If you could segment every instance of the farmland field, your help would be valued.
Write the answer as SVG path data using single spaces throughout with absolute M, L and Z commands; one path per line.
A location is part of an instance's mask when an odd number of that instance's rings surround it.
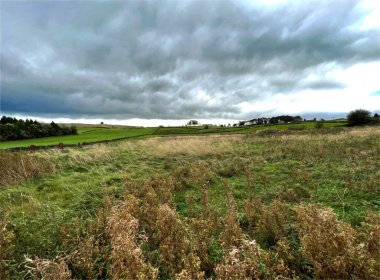
M 80 125 L 78 128 L 78 135 L 57 136 L 51 137 L 28 139 L 12 141 L 6 141 L 0 142 L 0 149 L 4 149 L 18 147 L 27 147 L 31 145 L 44 146 L 56 145 L 63 142 L 66 145 L 82 143 L 88 143 L 121 138 L 131 138 L 152 136 L 181 135 L 192 135 L 216 133 L 247 133 L 258 130 L 265 129 L 274 129 L 278 130 L 289 129 L 309 129 L 315 127 L 315 122 L 306 122 L 308 123 L 296 124 L 286 124 L 265 126 L 245 127 L 211 127 L 206 130 L 203 126 L 187 127 L 177 127 L 155 128 L 126 127 L 120 126 L 90 126 Z M 347 124 L 344 122 L 327 122 L 323 124 L 326 127 L 341 126 Z
M 37 146 L 52 145 L 56 145 L 61 142 L 65 144 L 76 144 L 86 142 L 93 142 L 105 140 L 109 140 L 117 138 L 142 136 L 144 135 L 151 134 L 156 130 L 153 128 L 140 128 L 128 127 L 124 128 L 116 127 L 118 128 L 98 127 L 79 127 L 78 130 L 78 135 L 57 136 L 51 137 L 40 138 L 30 139 L 11 141 L 0 142 L 0 148 L 27 147 L 33 144 Z
M 0 211 L 0 279 L 40 278 L 51 279 L 92 279 L 201 279 L 208 277 L 219 279 L 329 278 L 340 279 L 379 279 L 380 207 L 380 129 L 376 127 L 362 128 L 332 128 L 320 130 L 284 130 L 276 132 L 251 131 L 245 134 L 194 136 L 157 137 L 133 141 L 123 141 L 77 148 L 41 150 L 33 154 L 1 152 Z M 168 133 L 169 127 L 160 131 Z

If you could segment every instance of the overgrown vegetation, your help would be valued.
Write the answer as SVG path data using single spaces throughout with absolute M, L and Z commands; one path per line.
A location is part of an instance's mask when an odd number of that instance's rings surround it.
M 53 164 L 46 161 L 37 156 L 19 153 L 19 154 L 1 151 L 0 152 L 0 171 L 1 175 L 0 180 L 0 187 L 5 185 L 19 181 L 31 179 L 35 177 L 44 173 L 50 172 L 54 170 Z
M 4 187 L 0 191 L 0 260 L 0 278 L 73 279 L 262 279 L 324 278 L 345 279 L 378 279 L 380 268 L 380 200 L 380 162 L 380 131 L 377 127 L 348 129 L 289 130 L 238 135 L 160 138 L 75 149 L 40 151 L 34 154 L 54 167 L 52 174 Z

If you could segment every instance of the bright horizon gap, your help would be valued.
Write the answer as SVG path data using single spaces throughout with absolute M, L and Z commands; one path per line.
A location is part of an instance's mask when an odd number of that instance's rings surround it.
M 323 113 L 308 114 L 310 113 L 300 114 L 280 114 L 268 116 L 262 116 L 236 120 L 237 119 L 206 119 L 200 118 L 178 119 L 141 119 L 137 118 L 127 119 L 111 119 L 89 118 L 83 118 L 47 117 L 42 117 L 18 114 L 13 114 L 1 113 L 2 117 L 4 115 L 21 119 L 30 119 L 45 123 L 49 123 L 53 120 L 55 123 L 78 124 L 89 124 L 94 125 L 103 123 L 106 125 L 117 125 L 150 127 L 167 126 L 184 126 L 191 119 L 197 120 L 201 124 L 225 125 L 237 123 L 240 121 L 246 121 L 250 119 L 265 117 L 273 117 L 281 115 L 289 115 L 294 116 L 299 115 L 304 119 L 311 120 L 315 118 L 319 120 L 322 118 L 326 120 L 332 120 L 341 118 L 345 118 L 348 112 L 346 113 L 337 113 L 329 114 Z M 373 114 L 380 113 L 378 110 L 371 112 Z

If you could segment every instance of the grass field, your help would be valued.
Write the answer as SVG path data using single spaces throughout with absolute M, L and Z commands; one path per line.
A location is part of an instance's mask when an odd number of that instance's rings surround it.
M 380 242 L 380 129 L 376 127 L 362 128 L 333 128 L 318 130 L 306 130 L 256 131 L 244 134 L 224 135 L 154 137 L 135 141 L 124 141 L 76 148 L 41 150 L 34 153 L 1 153 L 6 164 L 0 165 L 2 175 L 0 189 L 0 279 L 41 278 L 50 279 L 95 279 L 202 279 L 207 276 L 216 279 L 288 279 L 293 278 L 378 279 L 380 264 L 379 246 Z M 170 133 L 170 128 L 159 129 L 161 134 Z M 197 128 L 187 128 L 186 133 Z
M 131 127 L 123 128 L 111 128 L 89 127 L 82 127 L 78 129 L 78 135 L 74 135 L 60 136 L 30 139 L 11 141 L 0 142 L 0 148 L 2 149 L 6 148 L 21 147 L 27 147 L 33 144 L 37 146 L 52 145 L 58 145 L 58 143 L 71 144 L 76 144 L 86 142 L 92 142 L 115 139 L 115 138 L 130 137 L 142 136 L 151 134 L 157 129 L 153 128 L 135 128 Z
M 114 126 L 90 126 L 80 125 L 78 128 L 78 135 L 59 136 L 42 138 L 11 141 L 0 142 L 0 149 L 3 149 L 19 147 L 28 147 L 32 145 L 40 146 L 57 145 L 60 143 L 69 144 L 88 143 L 100 141 L 116 139 L 126 137 L 136 137 L 176 135 L 192 135 L 218 133 L 249 133 L 257 130 L 266 129 L 274 129 L 278 130 L 289 129 L 307 129 L 314 128 L 315 124 L 313 121 L 301 124 L 287 124 L 266 126 L 244 127 L 211 127 L 206 130 L 203 126 L 193 127 L 177 127 L 155 128 L 145 128 Z M 341 126 L 346 124 L 343 122 L 327 122 L 323 124 L 326 127 Z

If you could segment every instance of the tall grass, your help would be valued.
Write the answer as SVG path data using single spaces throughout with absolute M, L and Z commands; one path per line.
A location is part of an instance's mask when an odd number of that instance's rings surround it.
M 43 160 L 39 157 L 28 154 L 19 154 L 1 151 L 0 152 L 0 171 L 1 175 L 0 180 L 0 186 L 9 184 L 20 181 L 31 179 L 35 177 L 48 172 L 53 172 L 54 168 L 53 164 L 50 163 Z
M 296 278 L 345 279 L 380 279 L 380 226 L 378 202 L 379 189 L 379 130 L 369 128 L 326 132 L 323 127 L 323 133 L 293 131 L 273 136 L 269 135 L 194 137 L 176 139 L 164 138 L 102 146 L 49 154 L 45 152 L 37 155 L 52 161 L 58 170 L 51 178 L 60 178 L 64 185 L 78 179 L 88 181 L 88 189 L 83 189 L 86 199 L 73 206 L 62 204 L 71 219 L 64 219 L 56 228 L 47 222 L 45 226 L 56 233 L 55 247 L 48 250 L 23 250 L 18 240 L 28 230 L 38 230 L 32 227 L 33 216 L 29 214 L 30 222 L 22 224 L 19 211 L 43 211 L 48 208 L 31 208 L 31 201 L 37 201 L 32 192 L 22 208 L 7 204 L 8 218 L 0 220 L 0 277 L 17 278 L 14 267 L 38 279 L 292 279 Z M 102 188 L 101 196 L 91 196 L 97 186 Z M 14 195 L 10 186 L 4 188 L 4 194 Z M 19 261 L 21 251 L 27 253 L 27 259 Z M 35 237 L 50 240 L 47 234 Z M 54 191 L 45 188 L 46 193 L 53 195 Z M 102 201 L 94 206 L 94 199 Z M 52 200 L 50 205 L 59 201 Z

